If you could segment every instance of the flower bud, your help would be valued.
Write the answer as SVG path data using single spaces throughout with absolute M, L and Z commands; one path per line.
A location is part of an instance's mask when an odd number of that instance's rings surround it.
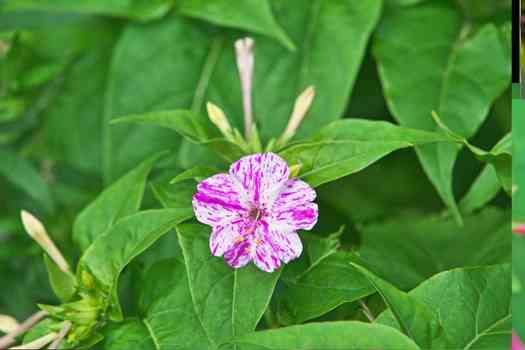
M 49 237 L 45 228 L 41 222 L 38 219 L 28 212 L 22 209 L 21 214 L 22 222 L 26 231 L 46 252 L 49 256 L 57 265 L 63 272 L 69 272 L 70 269 L 68 264 L 58 249 L 53 242 Z
M 206 106 L 207 106 L 207 110 L 209 118 L 212 122 L 221 132 L 226 138 L 230 139 L 232 134 L 232 130 L 228 120 L 223 111 L 219 107 L 209 101 Z
M 299 95 L 295 102 L 293 111 L 290 118 L 287 126 L 284 132 L 279 140 L 279 145 L 283 146 L 294 136 L 297 130 L 309 109 L 312 103 L 315 96 L 315 90 L 313 86 L 309 86 Z

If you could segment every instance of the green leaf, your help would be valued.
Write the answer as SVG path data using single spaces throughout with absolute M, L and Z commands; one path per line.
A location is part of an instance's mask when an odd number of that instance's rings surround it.
M 351 264 L 365 276 L 379 293 L 395 318 L 404 334 L 410 337 L 417 344 L 422 348 L 427 349 L 432 348 L 433 339 L 436 338 L 441 330 L 438 317 L 428 307 L 406 293 L 399 290 L 387 282 L 379 278 L 369 271 L 362 267 L 356 264 Z
M 153 350 L 157 350 L 154 341 L 151 337 L 145 324 L 138 319 L 127 319 L 121 323 L 110 323 L 104 330 L 104 339 L 101 347 L 106 350 L 134 349 Z
M 310 350 L 325 349 L 335 350 L 390 349 L 398 349 L 415 350 L 419 349 L 415 343 L 401 333 L 392 328 L 376 324 L 370 324 L 353 321 L 338 322 L 310 323 L 309 324 L 293 326 L 272 330 L 260 331 L 237 338 L 234 343 L 238 345 L 240 350 L 269 350 L 292 349 Z
M 191 181 L 185 181 L 180 183 L 170 184 L 166 179 L 162 181 L 156 181 L 151 184 L 152 191 L 155 197 L 164 208 L 192 208 L 192 198 L 196 191 L 197 182 Z
M 209 247 L 209 239 L 210 231 L 209 227 L 199 224 L 182 224 L 177 226 L 177 231 L 185 262 L 192 303 L 199 321 L 211 342 L 216 346 L 238 335 L 253 331 L 257 325 L 268 305 L 280 272 L 267 273 L 260 270 L 252 264 L 240 269 L 233 269 L 220 257 L 215 257 L 211 255 Z
M 292 165 L 297 164 L 301 165 L 300 177 L 314 187 L 335 180 L 363 169 L 388 154 L 396 150 L 426 143 L 445 142 L 451 142 L 451 138 L 443 134 L 400 127 L 387 122 L 362 119 L 347 119 L 333 122 L 321 129 L 319 133 L 305 142 L 294 144 L 282 151 L 281 155 Z
M 25 11 L 29 10 L 78 13 L 83 14 L 98 14 L 122 17 L 127 17 L 143 21 L 163 17 L 170 9 L 173 3 L 168 0 L 156 0 L 152 1 L 142 0 L 126 0 L 122 1 L 114 0 L 101 0 L 79 1 L 72 2 L 67 0 L 16 0 L 7 2 L 1 4 L 0 10 L 10 12 Z
M 31 162 L 15 153 L 11 151 L 3 149 L 0 149 L 0 175 L 6 178 L 11 183 L 22 190 L 35 200 L 49 213 L 54 210 L 54 205 L 48 185 L 42 178 Z
M 236 28 L 243 29 L 271 37 L 279 41 L 283 45 L 290 50 L 295 50 L 295 46 L 293 43 L 276 21 L 272 13 L 272 9 L 268 0 L 257 1 L 243 0 L 237 0 L 234 7 L 228 0 L 204 1 L 206 0 L 183 0 L 177 7 L 178 11 L 182 14 L 187 16 L 205 20 L 215 24 Z
M 110 228 L 115 222 L 124 217 L 136 213 L 140 207 L 145 187 L 146 179 L 153 165 L 163 154 L 159 154 L 146 160 L 134 169 L 107 188 L 90 204 L 78 215 L 74 223 L 73 230 L 73 239 L 83 251 L 87 249 L 92 242 L 100 235 Z
M 154 125 L 175 130 L 183 137 L 194 143 L 205 145 L 230 162 L 238 159 L 243 155 L 243 151 L 235 144 L 221 137 L 218 132 L 207 118 L 187 110 L 174 110 L 172 111 L 160 111 L 137 115 L 131 115 L 116 119 L 111 123 L 137 123 Z
M 452 3 L 428 1 L 413 7 L 391 8 L 386 11 L 376 33 L 373 50 L 379 66 L 379 71 L 386 99 L 393 115 L 403 126 L 427 130 L 435 130 L 435 126 L 430 118 L 430 112 L 434 110 L 452 130 L 467 138 L 472 137 L 486 117 L 490 106 L 510 83 L 510 63 L 506 46 L 501 39 L 499 31 L 494 25 L 488 24 L 475 33 L 468 32 L 465 28 L 461 14 Z M 420 160 L 427 175 L 446 204 L 460 223 L 461 219 L 452 190 L 452 172 L 459 148 L 452 145 L 439 144 L 416 147 Z M 440 18 L 439 31 L 434 24 L 434 18 Z M 491 52 L 490 58 L 483 53 Z
M 482 150 L 467 143 L 468 148 L 480 159 L 489 163 L 494 167 L 499 181 L 506 192 L 510 195 L 512 184 L 512 141 L 511 134 L 508 133 L 488 152 Z
M 281 279 L 282 288 L 276 296 L 277 308 L 277 314 L 280 324 L 298 324 L 325 314 L 343 303 L 351 302 L 365 297 L 375 292 L 373 286 L 349 263 L 358 261 L 354 254 L 342 251 L 336 252 L 339 245 L 338 239 L 334 235 L 321 239 L 311 235 L 303 234 L 302 238 L 304 246 L 304 251 L 301 258 L 287 265 Z
M 145 250 L 164 234 L 176 225 L 192 216 L 192 209 L 161 209 L 144 211 L 126 217 L 119 221 L 108 230 L 101 234 L 85 252 L 79 262 L 77 275 L 86 289 L 94 288 L 90 283 L 86 283 L 85 275 L 92 276 L 95 280 L 96 292 L 104 297 L 110 308 L 110 318 L 114 320 L 121 320 L 122 316 L 116 295 L 118 278 L 120 274 L 130 261 Z M 112 299 L 110 304 L 110 295 Z
M 221 172 L 219 169 L 213 167 L 201 166 L 196 166 L 185 171 L 179 174 L 173 178 L 170 182 L 170 184 L 176 184 L 186 180 L 192 179 L 198 182 Z
M 403 216 L 380 223 L 365 225 L 360 229 L 360 237 L 361 241 L 359 252 L 361 259 L 360 263 L 379 276 L 403 290 L 414 288 L 418 284 L 439 272 L 457 267 L 477 266 L 510 262 L 511 243 L 509 211 L 493 208 L 487 208 L 480 212 L 472 215 L 465 216 L 465 227 L 458 227 L 452 218 L 435 215 Z
M 501 188 L 501 185 L 498 179 L 496 171 L 492 165 L 486 165 L 482 170 L 459 204 L 460 211 L 464 214 L 469 214 L 482 207 L 493 199 L 497 195 Z
M 75 295 L 77 287 L 76 279 L 73 274 L 64 272 L 58 268 L 58 266 L 46 255 L 44 255 L 44 260 L 48 274 L 50 284 L 54 292 L 59 299 L 63 302 L 69 301 Z
M 434 276 L 410 292 L 410 296 L 422 303 L 439 315 L 443 330 L 439 337 L 434 340 L 432 349 L 508 349 L 510 345 L 511 323 L 511 291 L 510 286 L 511 280 L 510 265 L 496 265 L 492 266 L 449 270 Z M 398 328 L 390 310 L 378 316 L 376 322 Z
M 512 310 L 523 310 L 525 306 L 525 289 L 523 288 L 525 285 L 525 266 L 523 263 L 523 255 L 525 251 L 525 237 L 518 235 L 513 235 L 512 240 L 512 268 L 513 280 L 512 291 L 513 289 L 512 298 Z M 512 316 L 513 329 L 517 332 L 521 339 L 525 339 L 525 314 L 522 312 L 515 312 Z M 522 288 L 515 288 L 520 287 Z

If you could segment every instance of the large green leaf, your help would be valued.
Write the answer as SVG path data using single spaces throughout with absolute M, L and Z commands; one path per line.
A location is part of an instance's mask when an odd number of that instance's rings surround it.
M 380 75 L 388 105 L 395 118 L 404 126 L 434 131 L 435 127 L 430 117 L 430 111 L 435 110 L 446 124 L 454 131 L 468 138 L 474 134 L 487 116 L 490 105 L 504 90 L 510 82 L 510 62 L 507 51 L 507 46 L 497 28 L 490 24 L 483 27 L 475 33 L 468 33 L 460 12 L 451 2 L 425 2 L 416 6 L 399 8 L 395 7 L 389 8 L 377 30 L 374 43 L 374 54 L 378 62 Z M 452 189 L 452 172 L 458 151 L 457 147 L 450 145 L 426 145 L 416 148 L 424 169 L 440 195 L 459 221 L 460 217 L 455 201 Z M 434 18 L 439 18 L 439 31 L 434 24 Z M 491 52 L 490 57 L 483 53 Z
M 48 274 L 49 281 L 52 288 L 56 296 L 63 302 L 67 302 L 73 297 L 76 292 L 77 283 L 75 277 L 72 273 L 63 271 L 57 266 L 55 262 L 48 257 L 48 255 L 44 255 L 44 261 Z
M 410 296 L 422 303 L 438 314 L 444 331 L 433 342 L 433 349 L 506 349 L 510 348 L 511 318 L 510 310 L 511 304 L 511 284 L 510 265 L 495 265 L 491 266 L 451 270 L 439 274 L 426 281 L 409 293 Z M 383 324 L 398 327 L 390 311 L 386 311 L 378 317 L 377 322 Z
M 27 10 L 66 12 L 89 14 L 101 14 L 122 17 L 127 17 L 140 20 L 147 20 L 161 17 L 168 12 L 172 5 L 172 2 L 168 0 L 156 0 L 152 1 L 144 0 L 81 0 L 73 2 L 66 0 L 15 0 L 4 3 L 0 5 L 0 10 L 13 12 Z
M 346 119 L 333 122 L 323 128 L 313 137 L 305 142 L 294 144 L 280 153 L 291 165 L 300 164 L 301 168 L 300 177 L 313 186 L 318 186 L 324 183 L 329 182 L 361 170 L 386 155 L 396 150 L 426 143 L 445 142 L 451 142 L 450 138 L 444 134 L 400 127 L 388 122 L 359 119 Z
M 92 283 L 86 282 L 93 278 L 97 293 L 105 298 L 110 307 L 110 318 L 120 320 L 122 316 L 116 295 L 118 278 L 121 272 L 130 261 L 145 250 L 164 234 L 176 225 L 192 216 L 192 209 L 160 209 L 140 212 L 122 219 L 109 229 L 99 236 L 85 252 L 79 262 L 77 273 L 85 288 L 93 288 Z M 86 278 L 86 274 L 92 278 Z
M 88 248 L 97 236 L 101 235 L 117 221 L 122 218 L 138 211 L 143 195 L 147 177 L 153 165 L 160 155 L 156 155 L 146 160 L 134 169 L 107 188 L 90 204 L 79 214 L 74 223 L 73 230 L 73 238 L 83 251 Z
M 227 265 L 221 257 L 215 257 L 210 253 L 209 242 L 210 228 L 204 225 L 198 224 L 182 224 L 177 226 L 177 232 L 184 257 L 190 294 L 195 313 L 205 332 L 213 344 L 217 345 L 227 341 L 234 337 L 254 330 L 268 305 L 280 272 L 267 273 L 258 269 L 252 264 L 240 269 L 234 269 Z
M 404 292 L 399 290 L 393 286 L 362 267 L 354 264 L 357 269 L 366 276 L 369 281 L 380 294 L 395 318 L 403 332 L 417 343 L 421 348 L 428 349 L 432 348 L 433 339 L 439 335 L 440 329 L 439 319 L 433 311 L 413 297 Z
M 445 218 L 439 215 L 421 216 L 404 216 L 381 223 L 365 225 L 361 230 L 361 245 L 359 249 L 360 257 L 367 268 L 401 289 L 406 290 L 410 289 L 436 273 L 456 267 L 476 266 L 509 262 L 511 251 L 510 220 L 510 212 L 494 208 L 487 208 L 481 212 L 465 217 L 465 227 L 458 227 L 451 217 Z
M 313 323 L 257 332 L 236 338 L 235 344 L 239 345 L 239 350 L 271 350 L 290 349 L 313 350 L 323 349 L 338 350 L 388 349 L 395 350 L 401 349 L 412 350 L 420 349 L 415 343 L 401 333 L 392 328 L 376 324 L 370 324 L 353 321 Z
M 501 188 L 496 171 L 492 165 L 488 164 L 482 170 L 459 204 L 461 211 L 468 214 L 482 207 L 497 195 Z
M 104 330 L 104 339 L 102 345 L 104 350 L 118 350 L 123 349 L 136 350 L 140 349 L 147 350 L 156 350 L 160 349 L 157 347 L 146 326 L 140 319 L 128 319 L 121 323 L 110 323 Z
M 305 233 L 302 238 L 305 247 L 302 257 L 288 265 L 280 281 L 282 285 L 280 291 L 276 296 L 277 308 L 277 314 L 280 324 L 298 324 L 322 315 L 342 304 L 363 298 L 375 292 L 373 286 L 349 263 L 357 261 L 354 254 L 342 251 L 337 252 L 337 239 L 331 237 L 322 239 L 309 236 Z
M 518 235 L 513 235 L 512 242 L 512 272 L 513 276 L 512 287 L 512 310 L 525 310 L 525 264 L 523 264 L 523 258 L 525 250 L 525 237 Z M 517 311 L 513 315 L 512 319 L 513 327 L 522 339 L 525 339 L 525 313 Z
M 225 0 L 205 1 L 207 0 L 183 0 L 177 7 L 178 11 L 184 15 L 205 20 L 215 24 L 236 28 L 243 29 L 271 37 L 275 38 L 282 44 L 289 49 L 296 49 L 293 43 L 288 37 L 284 31 L 276 21 L 273 15 L 269 0 L 256 1 L 250 0 L 237 0 L 234 7 L 229 1 Z
M 46 183 L 30 161 L 9 150 L 0 149 L 0 175 L 5 178 L 11 183 L 25 192 L 39 203 L 46 211 L 50 212 L 54 209 L 54 205 L 49 188 L 48 184 Z

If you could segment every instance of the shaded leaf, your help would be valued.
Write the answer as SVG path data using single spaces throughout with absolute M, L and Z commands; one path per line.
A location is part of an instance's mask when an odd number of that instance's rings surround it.
M 379 278 L 369 271 L 359 265 L 351 264 L 367 277 L 370 282 L 379 293 L 395 318 L 404 334 L 405 334 L 415 341 L 421 348 L 428 349 L 432 348 L 433 339 L 437 337 L 441 329 L 438 317 L 431 309 L 406 293 L 399 290 L 387 282 Z
M 508 349 L 510 345 L 511 323 L 511 288 L 510 265 L 495 265 L 491 266 L 450 270 L 439 274 L 432 277 L 410 292 L 409 295 L 433 310 L 439 315 L 443 330 L 439 337 L 433 342 L 433 349 Z M 377 319 L 377 323 L 398 327 L 390 311 L 386 311 Z
M 373 50 L 378 63 L 381 80 L 390 111 L 403 126 L 429 130 L 436 129 L 430 118 L 430 112 L 435 110 L 452 130 L 467 138 L 472 137 L 487 116 L 491 104 L 504 90 L 510 82 L 510 63 L 506 46 L 501 40 L 499 31 L 494 25 L 488 24 L 475 33 L 469 33 L 464 30 L 463 16 L 452 3 L 442 2 L 424 2 L 417 6 L 397 8 L 391 8 L 386 13 L 376 32 Z M 445 203 L 460 223 L 461 219 L 452 190 L 452 170 L 459 150 L 456 146 L 444 144 L 416 147 L 418 155 L 427 174 Z M 440 18 L 439 30 L 432 24 L 434 18 Z M 492 52 L 491 57 L 485 56 L 483 52 Z

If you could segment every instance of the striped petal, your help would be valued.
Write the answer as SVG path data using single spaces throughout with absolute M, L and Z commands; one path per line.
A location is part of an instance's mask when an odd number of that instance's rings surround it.
M 285 182 L 275 200 L 272 208 L 278 211 L 282 210 L 300 205 L 304 205 L 309 203 L 315 200 L 316 194 L 312 187 L 305 182 L 301 180 L 297 179 L 290 179 Z
M 272 231 L 271 237 L 276 247 L 277 252 L 279 257 L 284 263 L 288 263 L 288 262 L 297 258 L 301 255 L 303 250 L 303 246 L 299 236 L 296 232 L 292 232 L 284 233 L 277 231 Z
M 237 219 L 223 226 L 214 226 L 210 238 L 209 242 L 210 250 L 214 256 L 221 256 L 227 251 L 231 249 L 236 242 L 243 240 L 243 234 L 245 231 L 245 221 L 241 219 Z
M 280 157 L 274 153 L 268 152 L 269 153 L 257 154 L 244 157 L 232 164 L 230 168 L 230 175 L 236 179 L 247 193 L 249 201 L 256 206 L 264 208 L 270 207 L 284 184 L 288 180 L 289 174 L 289 169 L 287 163 Z
M 302 205 L 292 206 L 281 208 L 273 208 L 270 223 L 275 229 L 281 232 L 290 232 L 300 230 L 298 229 L 309 230 L 316 224 L 318 217 L 318 207 L 316 203 L 308 203 Z
M 197 187 L 197 192 L 193 197 L 193 207 L 197 220 L 205 224 L 213 226 L 223 226 L 227 223 L 232 221 L 247 213 L 248 204 L 243 198 L 242 191 L 231 178 L 228 174 L 217 174 L 200 182 Z
M 230 249 L 224 253 L 224 259 L 231 267 L 235 268 L 239 268 L 244 266 L 253 259 L 253 255 L 254 249 L 252 239 L 246 238 L 241 241 L 236 241 Z
M 266 272 L 272 272 L 277 269 L 281 266 L 281 262 L 279 256 L 279 250 L 272 240 L 271 237 L 261 224 L 257 230 L 254 240 L 255 253 L 253 259 L 256 266 L 260 269 Z

